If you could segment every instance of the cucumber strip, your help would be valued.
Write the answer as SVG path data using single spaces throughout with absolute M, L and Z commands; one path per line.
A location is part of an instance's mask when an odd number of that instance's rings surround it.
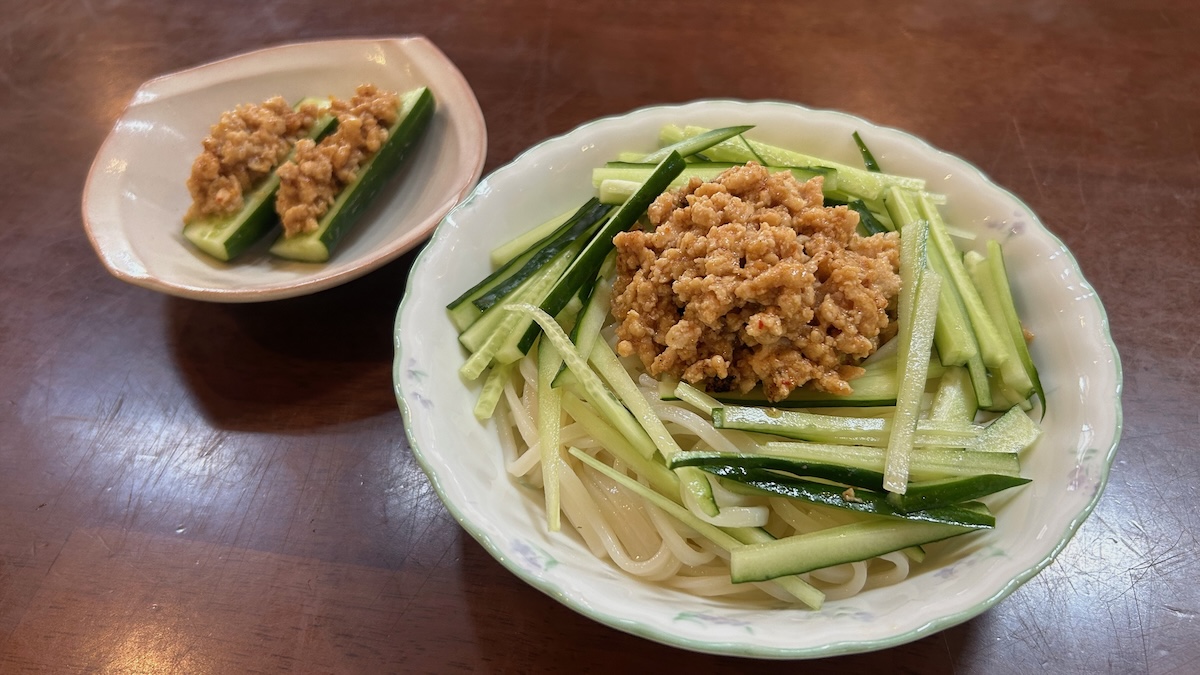
M 878 199 L 887 186 L 894 185 L 911 190 L 919 191 L 925 189 L 925 181 L 921 179 L 880 173 L 876 173 L 754 141 L 747 140 L 752 152 L 741 144 L 731 139 L 715 145 L 704 152 L 707 157 L 719 161 L 745 162 L 759 158 L 772 165 L 785 166 L 823 167 L 835 169 L 838 173 L 839 189 L 852 195 L 868 199 Z M 683 128 L 673 125 L 669 125 L 660 130 L 660 142 L 671 143 L 704 133 L 706 129 L 693 126 Z
M 912 352 L 905 361 L 901 385 L 897 393 L 897 400 L 892 419 L 892 427 L 887 446 L 887 469 L 885 473 L 885 486 L 889 491 L 903 493 L 908 480 L 908 463 L 917 435 L 917 430 L 927 375 L 926 368 L 929 362 L 923 355 L 931 348 L 936 321 L 937 306 L 940 288 L 940 277 L 928 270 L 918 289 L 916 313 L 912 334 Z M 901 349 L 902 356 L 905 351 L 903 343 Z
M 1003 315 L 1003 321 L 1009 332 L 1010 338 L 1015 347 L 1020 361 L 1026 371 L 1041 404 L 1043 418 L 1046 412 L 1047 404 L 1044 390 L 1036 366 L 1033 361 L 1025 337 L 1025 332 L 1016 309 L 1007 272 L 1001 244 L 991 239 L 987 244 L 988 253 L 987 258 L 993 284 Z
M 483 313 L 472 301 L 476 299 L 518 271 L 533 256 L 537 249 L 531 249 L 505 263 L 480 282 L 466 291 L 453 301 L 447 305 L 447 310 L 452 322 L 460 334 L 477 320 Z
M 934 269 L 946 280 L 942 287 L 953 297 L 941 301 L 949 313 L 942 328 L 942 340 L 939 344 L 939 352 L 946 351 L 945 363 L 957 363 L 964 356 L 979 405 L 985 408 L 992 404 L 985 363 L 982 356 L 978 333 L 979 329 L 987 330 L 986 312 L 983 312 L 983 324 L 968 309 L 968 295 L 972 305 L 982 312 L 982 302 L 963 268 L 960 255 L 948 237 L 941 237 L 926 249 Z M 885 205 L 897 225 L 909 224 L 917 219 L 917 207 L 907 193 L 899 190 L 889 190 L 885 200 Z M 925 208 L 925 216 L 930 228 L 931 240 L 936 232 L 944 232 L 944 223 L 936 209 L 926 198 L 920 202 Z
M 965 365 L 978 351 L 978 345 L 955 285 L 951 283 L 944 283 L 939 300 L 939 319 L 934 339 L 943 365 Z M 895 225 L 903 227 L 920 221 L 915 205 L 908 194 L 900 190 L 889 190 L 884 201 Z M 946 280 L 950 280 L 950 273 L 944 257 L 936 245 L 925 245 L 926 257 L 931 268 Z
M 683 451 L 660 419 L 653 411 L 650 405 L 608 344 L 602 340 L 598 340 L 592 349 L 589 360 L 621 401 L 651 438 L 660 454 L 667 460 Z M 681 489 L 691 494 L 696 504 L 705 515 L 712 517 L 719 515 L 720 511 L 714 500 L 709 482 L 699 471 L 692 469 L 677 470 L 681 484 Z
M 639 450 L 635 448 L 623 434 L 593 410 L 591 406 L 571 392 L 564 389 L 561 401 L 563 410 L 586 430 L 588 434 L 599 442 L 606 451 L 629 466 L 655 490 L 664 495 L 679 495 L 679 481 L 677 476 L 662 464 L 652 459 L 647 459 Z
M 900 378 L 895 367 L 896 360 L 881 360 L 867 368 L 868 373 L 849 381 L 854 391 L 850 394 L 842 395 L 819 391 L 808 387 L 803 387 L 793 390 L 784 400 L 770 401 L 762 392 L 760 387 L 746 393 L 734 392 L 707 392 L 710 396 L 722 405 L 736 405 L 783 409 L 809 408 L 894 406 Z M 930 359 L 927 373 L 930 378 L 939 377 L 944 369 L 936 359 Z M 673 388 L 668 388 L 659 394 L 662 400 L 678 400 Z
M 577 292 L 582 284 L 592 281 L 609 252 L 614 248 L 613 237 L 620 232 L 630 228 L 665 188 L 684 169 L 684 162 L 678 153 L 671 152 L 659 165 L 634 196 L 618 208 L 587 243 L 573 263 L 539 303 L 540 308 L 550 316 L 556 315 Z M 539 332 L 536 326 L 530 325 L 513 347 L 523 355 L 531 347 Z
M 725 405 L 712 411 L 713 425 L 718 428 L 764 433 L 801 440 L 885 447 L 891 434 L 892 423 L 890 419 L 875 417 L 847 417 L 815 414 L 797 411 L 734 405 Z M 983 432 L 983 426 L 921 419 L 917 424 L 913 442 L 918 446 L 960 448 L 968 445 Z
M 518 361 L 525 356 L 536 337 L 527 345 L 523 343 L 535 325 L 530 317 L 518 314 L 514 323 L 506 327 L 503 335 L 499 336 L 500 345 L 494 356 L 495 360 L 500 363 L 505 363 Z M 576 242 L 572 246 L 561 253 L 562 259 L 556 258 L 539 281 L 536 292 L 519 298 L 521 302 L 535 303 L 544 301 L 551 292 L 554 284 L 577 258 L 583 246 L 583 242 Z M 560 315 L 564 308 L 576 297 L 572 294 L 555 314 Z M 507 308 L 513 303 L 506 301 L 501 305 Z
M 588 296 L 584 308 L 572 329 L 570 336 L 580 354 L 590 354 L 609 315 L 613 281 L 612 277 L 615 266 L 615 255 L 610 254 L 602 265 L 595 282 L 588 291 Z M 553 386 L 560 387 L 574 381 L 574 377 L 564 364 L 553 382 Z
M 753 528 L 739 528 L 737 534 L 731 534 L 700 519 L 683 507 L 626 475 L 615 470 L 576 448 L 571 448 L 569 452 L 589 467 L 602 473 L 706 538 L 718 547 L 730 552 L 745 547 L 742 538 L 753 538 L 762 540 L 773 539 L 764 531 Z M 823 593 L 798 577 L 778 575 L 777 582 L 783 588 L 812 609 L 820 609 L 824 599 Z
M 970 423 L 975 419 L 978 410 L 976 398 L 969 374 L 965 368 L 956 366 L 946 368 L 938 384 L 928 416 L 930 420 Z
M 1020 406 L 1015 405 L 1004 414 L 987 425 L 976 440 L 967 448 L 987 452 L 1018 453 L 1032 446 L 1041 434 L 1041 429 Z
M 478 320 L 459 336 L 459 343 L 473 352 L 460 369 L 460 375 L 467 380 L 474 380 L 493 363 L 501 364 L 514 363 L 524 356 L 518 352 L 514 354 L 505 351 L 529 323 L 528 317 L 507 311 L 510 305 L 525 302 L 533 302 L 543 297 L 556 278 L 566 269 L 579 249 L 576 245 L 564 251 L 545 268 L 529 279 L 503 302 L 492 307 Z
M 890 231 L 874 214 L 861 199 L 854 199 L 847 202 L 847 207 L 858 213 L 860 218 L 860 226 L 866 236 L 883 233 Z
M 978 343 L 983 363 L 989 368 L 1001 368 L 1007 358 L 1001 334 L 987 311 L 977 288 L 972 282 L 963 264 L 961 256 L 946 230 L 946 226 L 936 207 L 928 198 L 922 196 L 917 199 L 917 209 L 923 218 L 929 222 L 929 236 L 932 243 L 939 251 L 950 275 L 949 281 L 954 284 L 963 303 Z
M 897 392 L 896 407 L 887 445 L 884 487 L 890 492 L 903 493 L 907 486 L 909 457 L 913 449 L 922 398 L 927 378 L 928 355 L 931 351 L 936 322 L 941 280 L 937 274 L 927 269 L 926 247 L 928 226 L 923 220 L 903 226 L 901 237 L 901 292 L 898 311 L 900 320 L 898 355 L 901 382 Z
M 744 135 L 739 135 L 738 138 L 742 143 L 752 154 L 755 158 L 754 162 L 755 161 L 761 165 L 766 165 L 767 163 L 754 149 L 745 138 Z
M 652 164 L 609 162 L 606 166 L 593 169 L 592 176 L 593 185 L 600 188 L 605 181 L 614 180 L 643 183 L 657 166 Z M 722 162 L 706 162 L 702 163 L 687 163 L 683 171 L 669 183 L 668 188 L 676 188 L 685 184 L 693 177 L 706 181 L 711 181 L 729 169 L 743 166 L 743 164 Z M 798 181 L 803 182 L 818 176 L 824 178 L 824 188 L 836 190 L 837 174 L 833 169 L 820 168 L 765 166 L 769 173 L 790 172 Z
M 514 325 L 520 319 L 512 320 L 504 308 L 509 304 L 520 302 L 538 302 L 568 267 L 580 249 L 580 245 L 575 245 L 560 253 L 536 274 L 526 279 L 518 288 L 511 292 L 507 300 L 490 308 L 465 330 L 459 335 L 459 342 L 470 351 L 478 353 L 485 342 L 497 341 L 493 354 L 511 333 L 511 329 L 499 335 L 498 328 L 501 323 L 507 322 Z M 519 359 L 511 359 L 507 362 L 515 361 Z
M 505 336 L 519 323 L 521 317 L 497 312 L 497 316 L 499 320 L 495 326 L 495 331 L 488 335 L 478 349 L 471 354 L 459 371 L 460 376 L 467 381 L 472 381 L 478 378 L 492 365 L 496 351 L 500 348 Z M 479 321 L 472 325 L 479 325 Z
M 961 300 L 953 283 L 943 283 L 939 299 L 938 322 L 935 331 L 935 343 L 942 364 L 948 366 L 964 366 L 979 353 L 978 344 Z M 927 247 L 927 255 L 931 268 L 945 280 L 948 279 L 948 268 L 937 246 Z
M 879 491 L 883 488 L 883 473 L 839 463 L 802 461 L 786 457 L 758 454 L 739 454 L 711 451 L 692 451 L 679 453 L 668 460 L 668 468 L 673 470 L 679 467 L 698 467 L 707 471 L 714 467 L 730 467 L 742 469 L 785 471 L 799 477 L 820 479 L 843 484 L 842 490 L 847 486 Z M 725 478 L 726 474 L 716 473 Z
M 988 314 L 997 325 L 1005 325 L 1005 330 L 1001 335 L 1001 347 L 1005 353 L 1004 363 L 995 370 L 1003 382 L 1003 388 L 1014 392 L 1019 400 L 1029 399 L 1034 393 L 1033 384 L 1019 356 L 1016 344 L 1007 328 L 1005 314 L 999 292 L 996 288 L 987 262 L 984 256 L 975 251 L 969 251 L 964 256 L 964 264 L 983 301 Z
M 485 311 L 513 290 L 525 279 L 531 276 L 548 263 L 559 253 L 583 237 L 603 219 L 611 211 L 611 207 L 601 204 L 594 197 L 579 208 L 572 217 L 555 231 L 546 244 L 542 246 L 514 273 L 471 301 L 481 311 Z
M 1019 457 L 1015 453 L 983 452 L 959 449 L 916 447 L 910 459 L 910 476 L 922 480 L 950 476 L 964 476 L 984 474 L 1020 475 Z M 857 445 L 843 445 L 803 442 L 775 442 L 766 443 L 760 446 L 760 454 L 779 455 L 803 461 L 840 463 L 882 473 L 884 469 L 884 452 L 882 448 Z
M 646 458 L 651 457 L 657 448 L 654 441 L 632 414 L 606 386 L 598 374 L 589 367 L 584 357 L 578 353 L 569 338 L 554 319 L 539 308 L 530 304 L 515 304 L 509 308 L 514 314 L 530 316 L 542 328 L 543 334 L 554 346 L 576 378 L 580 387 L 586 392 L 589 402 Z
M 682 400 L 710 417 L 714 409 L 723 406 L 719 401 L 700 390 L 680 380 L 673 389 L 674 394 L 677 399 Z
M 642 157 L 638 161 L 644 163 L 656 164 L 664 159 L 672 152 L 678 153 L 681 157 L 688 158 L 705 151 L 709 148 L 730 138 L 739 137 L 745 132 L 753 129 L 755 125 L 744 125 L 714 129 L 705 133 L 682 139 L 670 145 L 661 148 Z
M 619 205 L 624 204 L 640 187 L 642 184 L 636 181 L 622 180 L 605 180 L 600 185 L 598 189 L 598 197 L 602 204 Z
M 536 254 L 541 259 L 548 260 L 553 257 L 546 252 L 546 247 L 555 242 L 555 237 L 548 235 L 533 244 L 530 248 L 507 262 L 481 282 L 461 295 L 447 306 L 452 322 L 461 334 L 466 331 L 495 303 L 490 299 L 480 303 L 485 307 L 477 306 L 476 301 L 502 287 L 506 296 L 511 294 L 536 272 L 525 268 Z M 468 337 L 467 343 L 476 343 L 479 335 L 487 335 L 498 324 L 493 317 L 492 322 L 476 329 L 476 337 Z
M 759 581 L 771 579 L 778 576 L 799 574 L 841 563 L 866 560 L 886 553 L 941 540 L 983 528 L 937 523 L 888 520 L 882 519 L 830 528 L 806 534 L 788 537 L 772 542 L 737 547 L 730 552 L 731 578 L 734 582 Z
M 982 360 L 982 356 L 978 354 L 968 360 L 966 367 L 971 378 L 979 409 L 991 410 L 994 403 L 987 369 Z
M 559 531 L 561 524 L 561 495 L 558 472 L 561 447 L 561 391 L 551 386 L 551 381 L 556 374 L 561 361 L 560 355 L 549 341 L 545 341 L 539 346 L 537 374 L 538 441 L 548 530 Z
M 237 257 L 275 228 L 279 219 L 275 211 L 275 197 L 281 181 L 274 169 L 244 199 L 243 208 L 237 213 L 229 216 L 194 219 L 184 223 L 183 236 L 200 250 L 217 259 L 227 262 Z M 336 118 L 327 115 L 316 120 L 306 137 L 317 141 L 336 127 Z M 328 108 L 330 101 L 307 98 L 295 106 L 296 111 L 303 105 L 311 103 L 323 108 Z M 294 146 L 281 163 L 290 160 L 294 153 Z
M 918 522 L 932 522 L 973 527 L 995 527 L 994 515 L 954 506 L 963 500 L 925 509 L 903 510 L 890 502 L 888 493 L 862 488 L 850 488 L 791 477 L 765 470 L 739 466 L 705 465 L 703 470 L 749 488 L 748 493 L 776 495 L 854 512 Z M 1024 480 L 1002 477 L 996 477 L 1003 481 Z M 973 479 L 952 479 L 957 481 Z
M 862 157 L 866 171 L 877 173 L 883 173 L 873 154 L 863 140 L 858 132 L 854 130 L 852 137 Z
M 905 513 L 934 512 L 946 507 L 973 500 L 1030 482 L 1027 478 L 993 474 L 983 474 L 974 476 L 949 478 L 927 481 L 911 482 L 904 494 L 890 494 L 887 498 L 893 506 Z
M 505 364 L 492 369 L 488 374 L 472 412 L 475 418 L 481 421 L 489 419 L 493 416 L 496 406 L 503 392 L 504 385 L 511 375 L 513 364 Z
M 318 222 L 318 227 L 313 231 L 289 237 L 281 236 L 270 249 L 271 254 L 291 260 L 306 262 L 327 262 L 332 251 L 373 199 L 386 185 L 388 180 L 404 160 L 410 150 L 423 134 L 434 114 L 434 97 L 427 87 L 420 87 L 401 96 L 397 120 L 379 150 L 362 164 L 355 179 L 344 187 L 328 211 Z
M 563 224 L 575 214 L 578 210 L 572 210 L 559 215 L 536 227 L 522 233 L 493 250 L 490 255 L 491 264 L 497 268 L 508 263 L 513 259 L 535 247 L 536 244 L 551 236 Z

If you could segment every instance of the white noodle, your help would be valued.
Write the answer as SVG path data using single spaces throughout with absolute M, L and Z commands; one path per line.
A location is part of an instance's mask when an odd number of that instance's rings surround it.
M 662 538 L 643 510 L 639 500 L 632 499 L 626 494 L 609 478 L 591 470 L 582 470 L 576 474 L 588 490 L 597 506 L 617 537 L 631 557 L 638 559 L 648 557 L 663 546 Z
M 721 508 L 717 516 L 710 516 L 702 511 L 693 494 L 686 490 L 681 490 L 684 504 L 696 517 L 708 523 L 722 527 L 760 527 L 766 524 L 769 516 L 769 509 L 765 506 L 736 506 Z
M 509 463 L 506 468 L 509 473 L 515 476 L 524 476 L 534 470 L 540 463 L 540 443 L 535 443 L 528 448 L 524 453 Z
M 705 419 L 693 411 L 684 408 L 671 405 L 648 397 L 648 401 L 654 413 L 665 421 L 673 422 L 699 438 L 711 449 L 719 452 L 738 453 L 742 451 L 737 446 L 713 427 L 711 421 Z
M 716 476 L 710 475 L 706 475 L 710 483 L 713 494 L 714 500 L 721 508 L 737 506 L 761 506 L 763 501 L 761 497 L 757 497 L 749 495 L 744 495 L 733 492 L 726 488 Z
M 867 579 L 867 562 L 853 562 L 846 565 L 851 568 L 852 574 L 847 581 L 831 587 L 822 587 L 827 600 L 835 600 L 847 598 L 857 594 L 863 589 Z M 811 573 L 813 579 L 822 579 L 819 574 L 825 570 L 817 570 Z
M 528 446 L 536 445 L 538 439 L 534 420 L 522 400 L 517 394 L 513 385 L 511 381 L 505 383 L 503 391 L 511 415 L 520 435 Z
M 560 459 L 559 475 L 562 501 L 565 510 L 569 508 L 579 515 L 570 518 L 577 527 L 584 523 L 593 530 L 609 557 L 623 570 L 632 574 L 658 579 L 673 574 L 678 568 L 678 560 L 670 554 L 670 549 L 664 545 L 650 558 L 644 561 L 635 560 L 627 554 L 595 504 L 590 498 L 585 487 L 573 470 L 566 462 Z
M 502 403 L 497 405 L 494 415 L 494 424 L 497 430 L 497 435 L 503 451 L 503 456 L 509 461 L 515 461 L 520 453 L 513 431 L 513 424 L 511 416 L 508 412 L 507 406 Z
M 729 580 L 728 552 L 619 487 L 617 483 L 590 469 L 577 468 L 560 458 L 561 510 L 595 556 L 608 558 L 627 573 L 689 593 L 708 597 L 773 598 L 794 604 L 795 599 L 773 582 L 734 584 Z M 766 527 L 775 537 L 806 533 L 855 521 L 855 514 L 777 497 L 766 499 L 733 493 L 710 475 L 714 499 L 722 511 L 715 518 L 704 515 L 689 492 L 682 492 L 683 504 L 700 519 L 723 527 Z M 536 426 L 536 362 L 526 357 L 517 368 L 525 382 L 520 395 L 514 382 L 506 382 L 503 394 L 506 405 L 498 408 L 495 423 L 502 428 L 500 441 L 509 458 L 505 469 L 529 484 L 540 485 L 540 457 Z M 756 452 L 755 437 L 743 432 L 715 429 L 709 420 L 683 405 L 658 400 L 658 383 L 643 373 L 638 379 L 642 395 L 683 446 L 734 453 Z M 849 597 L 862 590 L 896 583 L 908 576 L 910 565 L 907 556 L 898 551 L 867 561 L 841 564 L 799 576 L 819 586 L 829 601 Z M 562 442 L 597 455 L 623 473 L 633 474 L 625 463 L 609 456 L 579 423 L 569 422 L 562 427 Z M 518 435 L 527 449 L 520 453 Z
M 907 578 L 909 573 L 910 561 L 907 555 L 900 551 L 896 551 L 879 556 L 875 562 L 883 564 L 872 564 L 870 574 L 865 588 L 874 588 L 894 584 Z
M 648 510 L 651 519 L 663 540 L 681 562 L 685 565 L 694 567 L 705 564 L 716 558 L 716 554 L 710 551 L 694 549 L 675 527 L 676 521 L 657 509 L 652 508 Z

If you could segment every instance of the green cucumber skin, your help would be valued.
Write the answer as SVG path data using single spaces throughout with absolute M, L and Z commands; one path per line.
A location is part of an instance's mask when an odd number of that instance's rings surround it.
M 933 510 L 986 496 L 1031 482 L 1031 479 L 993 474 L 984 474 L 967 477 L 909 483 L 907 493 L 889 495 L 893 505 L 900 510 L 908 513 L 926 510 Z
M 680 454 L 668 460 L 668 468 L 673 469 L 684 466 L 695 466 L 715 472 L 720 468 L 785 471 L 800 477 L 818 478 L 860 488 L 882 492 L 883 480 L 883 473 L 857 467 L 826 462 L 813 462 L 768 455 L 741 455 L 713 452 L 689 452 Z M 727 475 L 722 472 L 716 475 Z
M 343 190 L 328 213 L 322 218 L 314 232 L 289 238 L 281 237 L 271 248 L 272 253 L 281 257 L 304 262 L 327 262 L 333 250 L 407 156 L 409 151 L 421 137 L 432 119 L 435 109 L 435 103 L 430 89 L 424 88 L 409 112 L 392 130 L 383 146 L 360 170 L 358 178 Z
M 771 542 L 743 546 L 730 551 L 731 579 L 734 583 L 766 580 L 780 576 L 799 574 L 841 563 L 865 560 L 893 551 L 946 539 L 979 529 L 938 523 L 888 520 L 881 520 L 831 528 L 804 535 L 788 537 Z
M 892 504 L 885 493 L 859 488 L 848 490 L 846 486 L 838 486 L 785 476 L 764 470 L 728 465 L 709 465 L 699 467 L 709 473 L 748 487 L 763 494 L 780 496 L 857 513 L 913 522 L 923 522 L 983 529 L 995 527 L 995 517 L 988 512 L 967 508 L 957 503 L 933 508 L 905 511 Z
M 265 236 L 278 224 L 278 217 L 275 211 L 275 197 L 280 184 L 279 176 L 273 170 L 258 188 L 252 191 L 242 210 L 236 214 L 223 218 L 206 218 L 185 223 L 183 233 L 186 238 L 202 251 L 224 262 L 232 261 Z M 331 116 L 324 116 L 317 119 L 307 138 L 320 139 L 336 128 L 336 119 Z M 328 101 L 305 100 L 321 105 L 328 106 Z M 293 155 L 290 150 L 285 162 Z
M 279 178 L 273 174 L 255 192 L 251 202 L 240 212 L 229 219 L 221 220 L 212 219 L 196 220 L 185 224 L 183 234 L 189 241 L 202 251 L 224 262 L 232 261 L 273 229 L 279 223 L 274 208 L 274 198 L 279 186 Z M 260 194 L 265 188 L 266 194 Z

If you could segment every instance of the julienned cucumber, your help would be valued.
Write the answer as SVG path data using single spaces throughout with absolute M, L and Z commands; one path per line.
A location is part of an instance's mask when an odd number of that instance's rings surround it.
M 778 576 L 799 574 L 841 563 L 865 560 L 893 551 L 937 541 L 983 528 L 930 522 L 873 519 L 869 521 L 835 527 L 764 543 L 738 547 L 730 552 L 731 579 L 734 583 L 768 580 Z
M 275 210 L 275 196 L 280 184 L 278 177 L 273 170 L 259 186 L 250 192 L 244 199 L 244 206 L 239 212 L 230 216 L 198 219 L 187 222 L 183 229 L 184 236 L 199 249 L 217 259 L 228 262 L 238 256 L 269 232 L 278 222 Z M 321 138 L 335 127 L 335 118 L 327 115 L 317 119 L 307 137 L 315 140 Z M 306 104 L 314 104 L 321 108 L 327 108 L 330 102 L 326 99 L 306 98 L 296 105 L 296 110 Z M 284 161 L 292 158 L 291 150 Z
M 356 179 L 344 188 L 314 231 L 290 237 L 281 236 L 269 250 L 273 254 L 287 259 L 309 262 L 324 262 L 328 260 L 333 249 L 384 186 L 428 126 L 434 114 L 435 103 L 429 88 L 422 87 L 402 94 L 398 118 L 381 148 L 363 164 Z

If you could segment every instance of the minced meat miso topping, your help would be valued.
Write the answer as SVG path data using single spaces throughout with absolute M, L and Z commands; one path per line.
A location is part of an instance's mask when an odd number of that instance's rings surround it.
M 200 218 L 227 216 L 240 211 L 244 204 L 244 195 L 254 189 L 288 153 L 297 139 L 307 134 L 319 115 L 318 107 L 308 103 L 295 110 L 281 97 L 274 97 L 260 104 L 244 104 L 222 114 L 220 120 L 210 128 L 210 135 L 202 141 L 203 151 L 194 161 L 187 185 L 193 201 L 184 219 L 190 221 Z
M 348 101 L 332 99 L 330 113 L 336 115 L 338 122 L 336 130 L 318 143 L 306 138 L 297 143 L 294 157 L 277 170 L 281 181 L 275 207 L 287 237 L 317 229 L 319 220 L 329 209 L 342 189 L 355 179 L 361 165 L 377 152 L 388 136 L 388 129 L 398 118 L 399 96 L 395 93 L 380 90 L 370 83 L 358 87 L 354 96 Z
M 787 171 L 772 174 L 754 162 L 725 172 L 709 183 L 694 178 L 684 187 L 662 194 L 647 211 L 654 231 L 633 230 L 616 235 L 617 273 L 611 309 L 617 321 L 618 351 L 623 357 L 636 354 L 654 377 L 667 374 L 714 391 L 749 391 L 760 383 L 767 398 L 775 402 L 809 381 L 819 390 L 843 395 L 853 392 L 849 380 L 863 372 L 856 365 L 896 332 L 887 310 L 899 291 L 897 234 L 889 233 L 863 237 L 857 234 L 858 214 L 844 207 L 823 207 L 822 178 L 801 182 Z

